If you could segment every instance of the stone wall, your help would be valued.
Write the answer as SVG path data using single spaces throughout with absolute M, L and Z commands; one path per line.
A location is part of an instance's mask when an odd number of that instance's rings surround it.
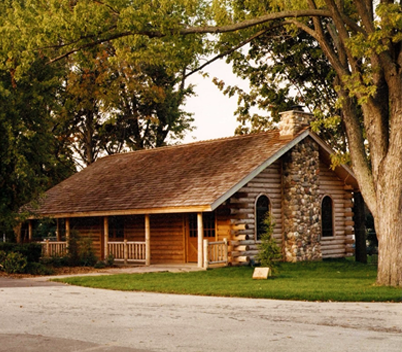
M 284 156 L 283 163 L 283 216 L 284 248 L 285 260 L 291 262 L 321 259 L 321 250 L 319 241 L 321 232 L 321 210 L 319 188 L 319 151 L 318 146 L 312 139 L 308 138 L 293 148 Z

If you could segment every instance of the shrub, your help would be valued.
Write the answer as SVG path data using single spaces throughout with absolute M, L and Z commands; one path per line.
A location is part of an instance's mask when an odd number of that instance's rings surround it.
M 16 252 L 11 252 L 9 253 L 8 253 L 4 261 L 3 266 L 4 271 L 8 273 L 8 274 L 19 273 L 23 273 L 28 263 L 27 258 L 20 253 Z
M 107 266 L 113 266 L 114 264 L 114 258 L 113 254 L 109 253 L 105 260 L 106 267 Z
M 33 275 L 50 275 L 54 274 L 54 270 L 52 268 L 42 264 L 43 263 L 29 262 L 28 261 L 27 267 L 26 265 L 25 272 L 26 272 Z
M 67 256 L 68 260 L 68 265 L 71 266 L 77 266 L 80 264 L 79 245 L 78 236 L 78 232 L 74 230 L 72 230 L 69 237 L 67 241 L 68 252 Z
M 5 251 L 1 250 L 0 251 L 0 269 L 2 268 L 4 261 L 7 255 L 7 253 Z
M 84 238 L 80 241 L 79 246 L 79 250 L 80 264 L 83 266 L 94 266 L 97 262 L 98 260 L 94 252 L 93 248 L 93 244 L 91 238 Z
M 281 258 L 281 251 L 272 235 L 275 224 L 272 220 L 270 214 L 267 214 L 263 222 L 264 230 L 261 237 L 261 242 L 258 246 L 259 251 L 256 257 L 261 266 L 270 268 L 271 272 L 276 272 L 276 261 Z
M 6 252 L 6 253 L 17 252 L 21 254 L 26 257 L 28 262 L 39 262 L 41 255 L 41 245 L 38 243 L 26 243 L 22 244 L 7 242 L 0 242 L 0 250 L 2 250 Z
M 97 261 L 95 265 L 94 266 L 95 268 L 100 269 L 105 268 L 106 266 L 105 262 L 103 261 Z

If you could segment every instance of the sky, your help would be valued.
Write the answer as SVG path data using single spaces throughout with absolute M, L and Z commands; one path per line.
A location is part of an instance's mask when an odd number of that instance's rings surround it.
M 187 82 L 196 85 L 195 89 L 196 95 L 188 99 L 184 108 L 187 112 L 192 112 L 195 120 L 193 125 L 197 128 L 193 132 L 189 132 L 182 143 L 233 136 L 235 130 L 238 125 L 234 112 L 237 108 L 237 95 L 229 98 L 222 93 L 211 81 L 215 77 L 222 79 L 228 84 L 238 84 L 245 85 L 244 81 L 236 77 L 232 72 L 231 66 L 226 64 L 222 59 L 213 63 L 203 71 L 209 72 L 210 76 L 205 78 L 197 73 L 189 77 Z

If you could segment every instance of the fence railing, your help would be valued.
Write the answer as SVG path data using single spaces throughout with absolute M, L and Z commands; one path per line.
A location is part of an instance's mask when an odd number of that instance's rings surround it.
M 210 242 L 206 239 L 204 239 L 204 268 L 207 269 L 209 265 L 221 264 L 228 265 L 228 242 L 226 238 L 222 241 Z
M 122 259 L 126 263 L 129 261 L 137 262 L 141 262 L 146 263 L 146 246 L 145 242 L 129 242 L 125 240 L 121 242 L 108 242 L 108 254 L 112 254 L 115 260 L 121 261 Z
M 41 242 L 40 243 L 42 247 L 42 256 L 45 257 L 50 257 L 59 256 L 61 257 L 66 255 L 67 251 L 67 242 L 63 241 L 58 241 L 56 242 L 54 241 L 45 240 Z

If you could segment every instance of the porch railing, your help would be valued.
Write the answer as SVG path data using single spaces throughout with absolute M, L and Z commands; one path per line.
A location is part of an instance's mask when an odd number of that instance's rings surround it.
M 207 269 L 209 265 L 223 264 L 226 265 L 228 264 L 228 242 L 226 238 L 222 241 L 210 242 L 206 239 L 204 239 L 204 268 Z
M 113 255 L 114 259 L 118 261 L 123 260 L 126 264 L 128 261 L 146 263 L 146 242 L 130 242 L 125 240 L 121 242 L 108 242 L 108 253 Z
M 63 241 L 49 241 L 48 239 L 41 242 L 38 242 L 41 244 L 42 248 L 42 256 L 45 257 L 50 257 L 59 256 L 61 257 L 66 255 L 67 251 L 67 242 Z

